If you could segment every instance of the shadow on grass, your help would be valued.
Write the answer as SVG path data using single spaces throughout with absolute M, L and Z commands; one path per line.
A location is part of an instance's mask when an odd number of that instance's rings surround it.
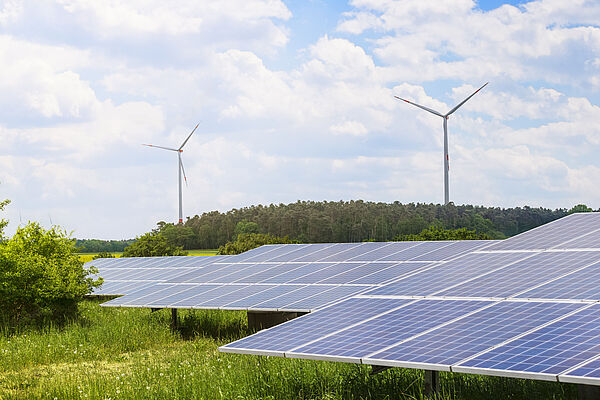
M 197 337 L 207 337 L 219 340 L 225 340 L 232 341 L 243 337 L 248 334 L 246 313 L 238 311 L 206 310 L 179 310 L 179 317 L 178 332 L 184 340 L 193 339 Z

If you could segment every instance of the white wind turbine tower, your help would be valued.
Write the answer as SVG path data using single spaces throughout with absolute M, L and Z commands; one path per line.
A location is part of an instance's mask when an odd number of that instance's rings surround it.
M 445 194 L 444 203 L 446 206 L 449 202 L 449 167 L 448 144 L 447 121 L 449 117 L 453 113 L 478 92 L 486 86 L 490 82 L 486 82 L 486 83 L 469 96 L 464 100 L 449 111 L 445 115 L 437 111 L 402 98 L 395 96 L 393 97 L 397 98 L 431 113 L 443 118 L 444 140 L 444 192 Z
M 187 186 L 187 180 L 184 169 L 181 156 L 184 147 L 188 141 L 199 125 L 199 122 L 178 149 L 171 148 L 160 146 L 155 145 L 143 144 L 146 146 L 158 148 L 177 152 L 178 158 L 178 180 L 179 202 L 179 223 L 183 223 L 182 198 L 182 183 L 181 179 L 183 175 Z

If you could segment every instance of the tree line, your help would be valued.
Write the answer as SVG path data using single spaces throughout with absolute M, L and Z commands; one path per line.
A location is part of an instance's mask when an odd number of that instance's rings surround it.
M 403 204 L 399 202 L 389 203 L 358 201 L 333 202 L 299 201 L 288 204 L 257 205 L 223 212 L 213 211 L 189 218 L 182 224 L 159 222 L 154 232 L 163 236 L 169 243 L 187 249 L 216 249 L 236 239 L 239 234 L 257 233 L 285 237 L 294 242 L 313 243 L 405 240 L 408 235 L 416 235 L 431 227 L 453 230 L 463 228 L 492 239 L 501 239 L 520 233 L 564 216 L 571 212 L 593 211 L 584 205 L 575 206 L 571 210 L 524 207 L 507 208 L 466 205 L 457 206 L 451 203 L 447 205 L 416 203 Z

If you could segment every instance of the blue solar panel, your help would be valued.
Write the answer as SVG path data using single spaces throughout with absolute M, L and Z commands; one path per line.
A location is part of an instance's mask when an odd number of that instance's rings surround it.
M 307 343 L 339 330 L 348 328 L 357 323 L 407 304 L 411 300 L 379 298 L 352 298 L 343 302 L 296 319 L 263 331 L 224 346 L 219 349 L 226 351 L 233 349 L 245 349 L 268 350 L 283 352 L 289 351 L 300 343 Z
M 564 243 L 562 243 L 557 247 L 569 249 L 600 249 L 600 228 L 599 230 L 589 233 L 584 236 L 576 238 Z
M 439 292 L 438 295 L 445 296 L 478 297 L 508 297 L 534 286 L 558 277 L 576 269 L 586 266 L 600 259 L 600 252 L 576 251 L 574 252 L 550 252 L 540 253 L 512 264 L 506 267 L 446 290 Z
M 287 283 L 312 273 L 319 271 L 324 268 L 334 265 L 334 263 L 309 263 L 296 268 L 291 269 L 288 271 L 264 280 L 263 283 Z
M 250 296 L 244 297 L 223 305 L 221 308 L 228 309 L 247 309 L 271 299 L 281 296 L 305 286 L 306 285 L 279 285 L 275 286 L 269 285 L 265 285 L 265 290 L 259 292 Z
M 416 242 L 418 245 L 409 247 L 401 251 L 382 257 L 378 258 L 377 261 L 405 261 L 412 260 L 413 258 L 425 255 L 434 251 L 438 251 L 450 246 L 454 243 L 450 241 L 432 241 L 430 242 Z
M 600 300 L 600 262 L 599 262 L 580 270 L 575 271 L 567 275 L 525 292 L 517 296 L 519 298 L 544 299 L 553 299 Z
M 570 371 L 568 371 L 562 375 L 559 376 L 559 381 L 566 382 L 586 384 L 599 385 L 600 383 L 600 358 L 597 357 L 592 361 L 586 363 L 577 367 Z
M 236 291 L 225 294 L 221 294 L 217 297 L 213 297 L 209 300 L 202 294 L 197 297 L 189 297 L 172 304 L 173 307 L 180 308 L 201 308 L 201 304 L 205 304 L 207 308 L 217 308 L 235 301 L 245 298 L 274 287 L 276 286 L 258 285 L 249 286 L 243 285 L 236 286 L 240 289 Z M 203 284 L 198 286 L 204 286 Z
M 487 248 L 490 250 L 530 250 L 547 249 L 555 247 L 562 248 L 561 244 L 589 233 L 596 231 L 600 225 L 600 213 L 575 213 L 520 234 L 494 244 Z
M 377 295 L 393 295 L 424 296 L 433 294 L 449 287 L 490 272 L 496 269 L 505 267 L 511 263 L 527 257 L 530 257 L 536 253 L 470 253 L 455 260 L 444 263 L 436 267 L 428 269 L 377 289 L 373 290 L 370 294 Z
M 295 296 L 297 301 L 286 304 L 284 306 L 280 306 L 281 309 L 290 310 L 309 311 L 318 309 L 327 305 L 341 300 L 347 297 L 361 293 L 370 288 L 369 286 L 337 286 L 325 291 L 321 292 L 309 297 L 308 296 Z
M 370 364 L 381 364 L 378 360 L 393 361 L 401 363 L 418 363 L 450 366 L 507 340 L 553 320 L 582 307 L 582 304 L 570 303 L 513 302 L 505 301 L 496 304 L 420 336 L 366 357 L 362 362 Z
M 466 253 L 484 248 L 489 245 L 496 242 L 491 240 L 487 241 L 477 240 L 467 240 L 463 241 L 458 241 L 450 242 L 451 244 L 423 254 L 412 258 L 411 261 L 441 261 L 450 259 Z M 436 242 L 441 244 L 442 242 Z
M 369 251 L 366 251 L 362 254 L 357 255 L 349 259 L 349 261 L 377 261 L 410 248 L 420 245 L 422 242 L 413 241 L 415 242 L 404 242 L 378 243 L 364 243 L 364 249 Z
M 384 242 L 365 242 L 356 245 L 345 250 L 339 253 L 334 254 L 329 256 L 322 257 L 319 261 L 327 262 L 338 261 L 358 261 L 353 259 L 356 257 L 374 257 L 382 251 L 392 245 L 394 243 Z
M 460 364 L 460 368 L 452 368 L 459 372 L 476 372 L 484 368 L 491 375 L 496 371 L 508 371 L 517 376 L 521 373 L 533 373 L 541 375 L 545 374 L 555 379 L 557 375 L 600 354 L 600 305 L 595 304 L 590 307 L 565 318 L 482 354 Z
M 253 309 L 273 309 L 284 308 L 285 305 L 293 303 L 305 298 L 309 298 L 315 295 L 332 289 L 332 286 L 305 285 L 288 291 L 283 294 L 253 305 Z
M 358 362 L 361 358 L 420 333 L 492 303 L 488 301 L 421 300 L 377 317 L 309 344 L 304 345 L 299 342 L 298 347 L 286 352 L 286 356 L 296 357 L 300 354 L 309 354 L 313 356 L 351 358 Z

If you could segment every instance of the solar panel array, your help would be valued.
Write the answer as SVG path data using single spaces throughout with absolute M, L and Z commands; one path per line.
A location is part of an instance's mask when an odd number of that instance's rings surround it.
M 122 297 L 102 304 L 108 307 L 189 308 L 270 311 L 311 311 L 348 297 L 382 286 L 399 278 L 420 272 L 465 253 L 490 245 L 495 241 L 448 241 L 444 242 L 381 242 L 321 244 L 267 245 L 239 255 L 221 257 L 198 267 L 179 268 L 168 278 L 168 271 L 174 267 L 165 268 L 162 274 L 156 274 L 160 279 Z
M 412 273 L 307 315 L 263 331 L 221 347 L 221 351 L 360 363 L 385 366 L 407 367 L 600 385 L 600 213 L 574 214 L 503 241 L 463 254 L 445 262 L 426 266 Z
M 135 292 L 141 289 L 152 287 L 157 283 L 162 282 L 192 271 L 200 270 L 211 263 L 227 257 L 223 256 L 201 257 L 186 256 L 182 257 L 146 257 L 124 258 L 103 258 L 90 261 L 85 264 L 86 269 L 93 265 L 99 271 L 93 278 L 102 277 L 104 281 L 101 287 L 94 290 L 92 295 L 123 295 Z

